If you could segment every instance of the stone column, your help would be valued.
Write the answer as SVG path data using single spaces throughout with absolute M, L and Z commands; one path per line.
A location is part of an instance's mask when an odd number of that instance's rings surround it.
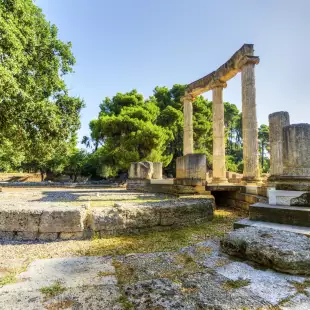
M 275 177 L 281 175 L 283 172 L 283 162 L 282 158 L 283 150 L 283 127 L 290 125 L 289 114 L 290 113 L 281 111 L 282 112 L 276 112 L 269 115 L 269 130 L 270 152 L 270 173 L 271 175 L 269 179 L 270 180 Z
M 213 178 L 212 183 L 225 183 L 228 181 L 226 177 L 225 151 L 225 140 L 224 117 L 223 92 L 223 88 L 227 87 L 226 83 L 218 82 L 212 90 L 213 102 L 212 108 L 213 120 Z
M 310 177 L 310 124 L 293 124 L 283 128 L 283 176 L 290 177 L 293 179 L 301 179 Z
M 184 123 L 184 127 L 183 148 L 183 155 L 192 154 L 193 154 L 193 109 L 192 104 L 193 98 L 189 95 L 185 95 L 183 98 L 183 103 Z
M 242 122 L 243 144 L 243 160 L 244 164 L 243 177 L 243 181 L 247 183 L 252 183 L 260 181 L 259 174 L 259 166 L 258 162 L 259 158 L 258 149 L 258 131 L 256 111 L 256 100 L 255 77 L 255 64 L 258 64 L 260 58 L 253 56 L 245 56 L 242 61 L 243 62 L 242 69 Z

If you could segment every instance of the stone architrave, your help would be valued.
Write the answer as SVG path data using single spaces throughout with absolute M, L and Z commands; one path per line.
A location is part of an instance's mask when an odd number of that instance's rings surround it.
M 212 90 L 213 98 L 212 112 L 213 116 L 213 176 L 212 183 L 227 183 L 228 181 L 226 177 L 225 151 L 225 141 L 224 118 L 223 91 L 223 90 L 227 85 L 227 84 L 219 81 Z
M 183 148 L 183 155 L 192 154 L 193 154 L 193 108 L 192 104 L 193 98 L 192 96 L 187 94 L 183 98 L 183 103 L 184 123 L 184 127 Z
M 259 174 L 259 166 L 258 162 L 259 158 L 258 149 L 258 131 L 256 109 L 256 99 L 255 76 L 255 64 L 259 64 L 259 58 L 254 56 L 251 57 L 245 56 L 242 62 L 242 115 L 243 149 L 243 159 L 244 163 L 243 180 L 248 183 L 260 181 Z
M 281 175 L 283 172 L 283 162 L 282 158 L 283 152 L 283 127 L 290 125 L 289 113 L 284 111 L 279 111 L 281 112 L 276 112 L 269 115 L 269 129 L 270 151 L 270 172 L 271 176 L 270 179 L 277 176 Z
M 310 178 L 310 124 L 293 124 L 283 128 L 283 176 L 292 177 L 292 179 L 305 178 Z

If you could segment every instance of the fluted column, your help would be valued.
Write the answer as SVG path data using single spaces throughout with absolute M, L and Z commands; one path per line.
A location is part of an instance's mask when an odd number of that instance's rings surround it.
M 212 108 L 213 120 L 213 178 L 212 183 L 226 183 L 227 181 L 226 175 L 225 152 L 225 139 L 224 116 L 223 93 L 223 88 L 226 88 L 226 83 L 219 82 L 212 90 L 213 102 Z
M 184 123 L 184 127 L 183 148 L 183 155 L 192 154 L 193 154 L 193 109 L 192 104 L 193 98 L 189 95 L 187 95 L 183 97 L 183 103 Z
M 243 160 L 244 164 L 243 177 L 243 181 L 250 183 L 260 181 L 259 174 L 259 166 L 258 162 L 259 158 L 258 143 L 258 132 L 256 108 L 256 99 L 255 76 L 255 64 L 258 64 L 260 58 L 253 56 L 246 56 L 243 61 L 244 61 L 242 68 L 242 122 L 243 144 Z

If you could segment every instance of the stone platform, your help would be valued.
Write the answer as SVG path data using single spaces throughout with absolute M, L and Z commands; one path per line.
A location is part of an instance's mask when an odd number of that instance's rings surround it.
M 8 193 L 2 192 L 2 204 L 0 208 L 0 239 L 5 240 L 25 241 L 30 240 L 40 240 L 45 241 L 90 238 L 97 233 L 102 237 L 112 235 L 130 234 L 148 231 L 165 230 L 174 227 L 183 226 L 213 220 L 214 200 L 213 196 L 203 195 L 177 197 L 154 194 L 142 194 L 132 193 L 125 190 L 119 190 L 123 194 L 119 198 L 115 190 L 102 190 L 101 192 L 81 190 L 61 192 L 53 191 L 44 193 L 46 197 L 42 197 L 40 203 L 36 193 L 32 191 L 26 192 L 22 201 L 10 200 Z M 18 191 L 15 199 L 23 195 Z M 93 201 L 86 201 L 92 197 Z M 62 202 L 50 201 L 54 199 Z

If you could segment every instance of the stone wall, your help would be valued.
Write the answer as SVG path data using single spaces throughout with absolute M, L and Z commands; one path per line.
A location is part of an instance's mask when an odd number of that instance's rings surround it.
M 74 207 L 52 207 L 36 206 L 28 208 L 13 205 L 0 208 L 0 239 L 31 240 L 44 240 L 69 239 L 82 238 L 84 229 L 86 225 L 86 206 Z
M 267 188 L 265 187 L 258 187 L 257 190 L 257 195 L 245 193 L 246 192 L 236 191 L 216 192 L 212 192 L 212 195 L 214 195 L 216 203 L 216 205 L 221 206 L 229 207 L 246 210 L 249 210 L 250 205 L 254 204 L 258 202 L 266 202 L 268 201 L 267 194 Z
M 116 235 L 136 233 L 142 231 L 164 230 L 175 227 L 198 223 L 202 221 L 213 220 L 214 198 L 211 196 L 204 196 L 191 196 L 157 202 L 118 203 L 113 206 L 108 206 L 93 208 L 85 206 L 74 207 L 70 206 L 57 207 L 53 206 L 41 206 L 25 207 L 13 205 L 0 209 L 0 239 L 5 240 L 14 240 L 18 241 L 35 240 L 51 241 L 58 239 L 77 239 L 88 238 L 97 233 L 102 237 L 109 235 Z

